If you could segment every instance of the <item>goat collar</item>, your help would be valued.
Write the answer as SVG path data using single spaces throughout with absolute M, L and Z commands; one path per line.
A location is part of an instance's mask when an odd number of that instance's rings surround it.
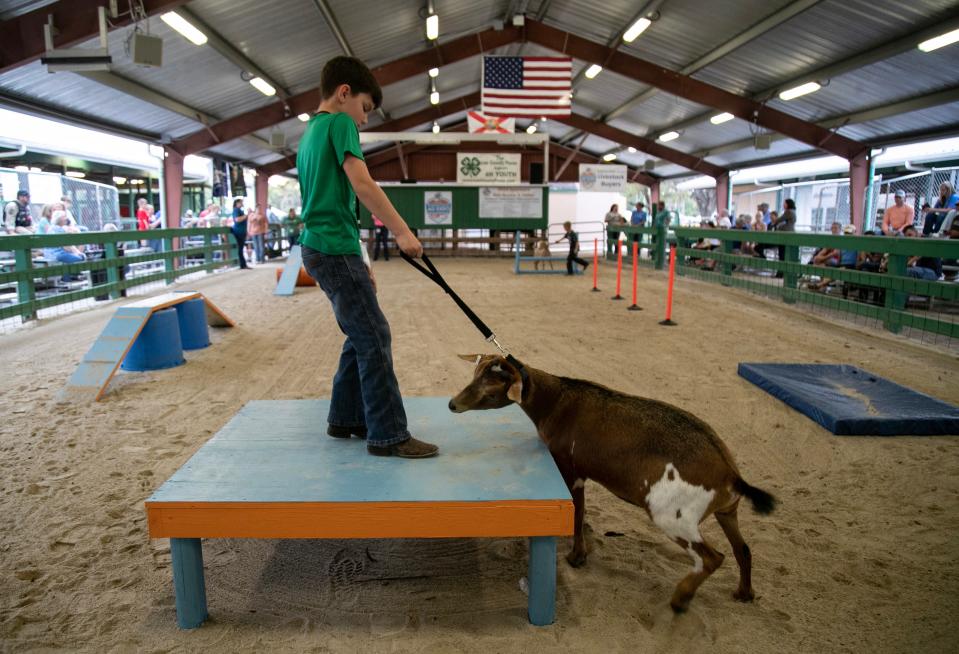
M 506 361 L 516 368 L 520 375 L 522 384 L 521 400 L 524 404 L 528 398 L 530 386 L 528 373 L 525 366 L 511 354 L 506 354 Z

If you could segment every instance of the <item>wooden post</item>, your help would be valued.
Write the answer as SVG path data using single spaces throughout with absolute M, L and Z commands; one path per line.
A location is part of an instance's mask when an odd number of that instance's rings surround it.
M 556 566 L 556 537 L 530 537 L 529 544 L 528 581 L 529 585 L 528 611 L 529 621 L 536 626 L 543 626 L 551 624 L 555 618 Z
M 198 627 L 208 618 L 205 590 L 201 541 L 199 538 L 170 538 L 170 545 L 173 574 L 177 623 L 181 629 L 193 629 Z
M 36 316 L 33 304 L 35 297 L 35 284 L 31 273 L 25 279 L 18 279 L 17 284 L 18 303 L 25 305 L 21 310 L 21 316 L 24 321 L 36 318 Z M 28 247 L 14 250 L 15 270 L 32 273 L 33 268 L 32 263 L 32 256 L 31 249 Z

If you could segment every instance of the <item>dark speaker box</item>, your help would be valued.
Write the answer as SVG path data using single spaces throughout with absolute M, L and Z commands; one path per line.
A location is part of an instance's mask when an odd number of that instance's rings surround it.
M 544 168 L 543 163 L 537 162 L 531 162 L 529 165 L 529 184 L 543 184 Z

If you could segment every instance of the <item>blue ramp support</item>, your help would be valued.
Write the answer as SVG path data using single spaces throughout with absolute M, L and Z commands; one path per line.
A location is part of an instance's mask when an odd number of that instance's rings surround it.
M 204 299 L 207 321 L 212 326 L 234 326 L 234 322 L 201 293 L 194 291 L 169 293 L 135 302 L 118 308 L 64 387 L 59 393 L 57 399 L 62 402 L 83 402 L 100 400 L 114 374 L 153 312 L 196 298 Z
M 300 269 L 302 265 L 302 254 L 300 245 L 294 245 L 291 249 L 280 278 L 274 291 L 274 295 L 281 296 L 293 296 Z

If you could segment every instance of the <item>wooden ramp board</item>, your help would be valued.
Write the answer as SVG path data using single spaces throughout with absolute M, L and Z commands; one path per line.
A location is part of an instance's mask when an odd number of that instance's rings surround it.
M 204 299 L 207 321 L 212 326 L 232 326 L 236 324 L 201 293 L 192 291 L 169 293 L 144 299 L 119 307 L 84 357 L 64 388 L 59 393 L 57 399 L 62 402 L 97 401 L 102 397 L 111 379 L 153 312 L 196 298 Z
M 274 291 L 274 295 L 281 296 L 293 296 L 302 261 L 302 253 L 299 245 L 292 246 L 281 276 Z
M 200 538 L 358 538 L 531 537 L 530 619 L 537 625 L 552 622 L 555 585 L 555 537 L 574 533 L 572 498 L 550 455 L 528 418 L 516 406 L 498 411 L 453 414 L 447 409 L 448 398 L 405 398 L 411 433 L 440 446 L 440 456 L 419 461 L 370 456 L 361 439 L 334 439 L 325 434 L 329 400 L 254 401 L 248 404 L 145 502 L 151 538 L 169 537 L 186 553 L 174 562 L 174 574 L 191 587 L 183 591 L 185 606 L 199 605 L 202 577 Z M 182 627 L 197 627 L 206 617 L 204 600 L 202 610 L 177 612 Z

